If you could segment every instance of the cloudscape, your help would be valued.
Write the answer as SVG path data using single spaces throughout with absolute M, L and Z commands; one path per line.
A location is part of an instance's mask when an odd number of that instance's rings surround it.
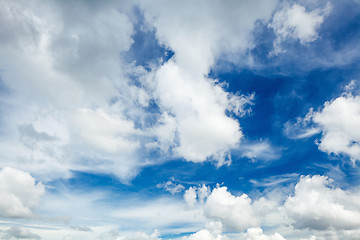
M 95 240 L 359 240 L 360 235 L 360 0 L 310 0 L 148 0 L 122 1 L 0 0 L 0 239 Z

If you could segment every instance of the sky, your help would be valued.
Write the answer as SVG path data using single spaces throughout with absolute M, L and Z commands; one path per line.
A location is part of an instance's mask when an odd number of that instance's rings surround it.
M 0 239 L 96 240 L 355 240 L 360 238 L 360 0 L 254 0 L 230 1 L 210 0 L 182 1 L 150 0 L 120 1 L 0 0 Z

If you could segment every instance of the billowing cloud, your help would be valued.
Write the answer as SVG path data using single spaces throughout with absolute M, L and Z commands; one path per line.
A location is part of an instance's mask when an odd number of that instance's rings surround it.
M 358 190 L 349 191 L 334 187 L 333 180 L 325 176 L 321 176 L 317 175 L 313 176 L 302 176 L 295 187 L 283 187 L 270 191 L 266 194 L 257 198 L 251 199 L 245 194 L 236 196 L 230 193 L 226 187 L 217 187 L 213 189 L 203 202 L 200 201 L 199 188 L 191 187 L 185 192 L 184 197 L 187 202 L 191 207 L 201 209 L 205 217 L 210 221 L 218 221 L 224 226 L 225 230 L 236 231 L 240 232 L 247 231 L 239 239 L 256 240 L 260 239 L 273 240 L 284 239 L 291 235 L 293 230 L 289 229 L 284 229 L 289 226 L 299 232 L 294 234 L 298 237 L 301 231 L 301 235 L 308 236 L 311 240 L 311 235 L 319 237 L 319 239 L 330 234 L 335 237 L 330 239 L 347 235 L 352 236 L 357 236 L 360 226 L 360 207 L 359 203 L 360 195 Z M 263 233 L 261 228 L 273 229 L 272 233 Z M 206 229 L 194 236 L 210 234 Z M 289 176 L 292 178 L 297 178 L 297 174 Z M 285 235 L 277 233 L 283 231 Z M 287 196 L 289 190 L 291 194 Z
M 289 39 L 299 40 L 301 44 L 306 44 L 310 42 L 315 41 L 318 37 L 318 30 L 323 21 L 325 16 L 328 15 L 331 10 L 331 6 L 332 5 L 328 4 L 323 8 L 316 9 L 310 12 L 306 10 L 303 6 L 296 4 L 286 6 L 275 14 L 269 27 L 273 29 L 276 35 L 276 39 L 274 43 L 274 49 L 270 54 L 276 55 L 283 51 L 281 48 L 281 43 L 286 40 Z
M 229 226 L 234 229 L 239 230 L 243 230 L 249 227 L 257 226 L 259 223 L 257 218 L 254 214 L 251 203 L 252 203 L 251 199 L 245 194 L 238 196 L 234 196 L 229 192 L 228 192 L 226 187 L 221 187 L 214 189 L 207 199 L 205 205 L 205 214 L 210 217 L 221 220 L 225 225 Z
M 284 206 L 289 217 L 293 218 L 293 225 L 298 228 L 306 228 L 319 230 L 334 229 L 340 230 L 347 229 L 356 229 L 360 228 L 360 205 L 359 203 L 360 195 L 355 193 L 350 193 L 339 188 L 332 187 L 332 180 L 324 176 L 315 175 L 311 177 L 310 176 L 302 177 L 299 182 L 295 187 L 295 192 L 293 196 L 289 196 L 286 200 Z
M 7 57 L 0 59 L 2 81 L 11 91 L 6 99 L 1 99 L 1 106 L 3 110 L 5 135 L 0 140 L 0 156 L 3 160 L 2 166 L 16 166 L 21 163 L 23 169 L 47 179 L 70 176 L 71 170 L 98 172 L 113 174 L 123 181 L 128 181 L 136 175 L 141 167 L 160 162 L 170 158 L 182 158 L 188 161 L 201 162 L 211 159 L 219 166 L 231 163 L 230 151 L 238 146 L 244 134 L 235 116 L 240 117 L 249 111 L 246 106 L 253 104 L 254 94 L 227 92 L 225 84 L 207 76 L 217 59 L 236 53 L 244 52 L 251 47 L 251 32 L 256 21 L 269 19 L 277 1 L 233 1 L 225 6 L 217 2 L 171 3 L 164 1 L 132 3 L 125 1 L 120 2 L 106 1 L 101 4 L 85 2 L 65 3 L 55 0 L 42 4 L 34 0 L 26 3 L 7 1 L 1 3 L 1 19 L 4 24 L 1 39 L 0 54 Z M 127 62 L 123 56 L 131 47 L 134 42 L 134 19 L 138 18 L 134 5 L 139 5 L 146 22 L 144 28 L 153 29 L 158 43 L 173 51 L 175 56 L 163 63 L 160 58 L 149 69 Z M 161 155 L 160 159 L 146 159 L 144 155 L 157 150 Z M 193 19 L 185 24 L 181 12 L 190 14 L 185 19 Z M 150 101 L 159 111 L 149 111 Z
M 346 94 L 333 100 L 326 102 L 321 110 L 313 114 L 313 122 L 318 125 L 322 132 L 322 137 L 318 144 L 319 144 L 319 149 L 329 154 L 343 154 L 349 156 L 353 162 L 360 160 L 360 131 L 359 127 L 360 121 L 360 97 L 349 94 Z
M 188 161 L 202 162 L 210 158 L 216 161 L 218 165 L 229 164 L 231 158 L 228 153 L 230 149 L 236 147 L 243 135 L 238 122 L 227 115 L 227 111 L 231 111 L 238 115 L 242 115 L 245 103 L 250 103 L 253 96 L 247 97 L 227 93 L 224 88 L 213 79 L 206 77 L 217 58 L 237 52 L 241 52 L 251 47 L 251 32 L 256 21 L 269 18 L 277 1 L 243 1 L 239 2 L 233 1 L 225 5 L 215 2 L 209 3 L 205 1 L 173 3 L 165 1 L 145 1 L 140 4 L 144 12 L 148 25 L 156 30 L 156 37 L 160 42 L 175 52 L 173 58 L 156 70 L 150 82 L 154 90 L 154 95 L 163 111 L 168 111 L 173 115 L 177 126 L 178 145 L 174 147 L 174 152 Z
M 220 221 L 226 227 L 235 230 L 241 231 L 249 227 L 253 227 L 259 225 L 259 220 L 254 211 L 252 205 L 252 201 L 245 193 L 240 196 L 235 196 L 230 193 L 227 189 L 227 187 L 221 187 L 219 186 L 215 188 L 210 192 L 210 189 L 204 185 L 200 188 L 192 187 L 185 191 L 184 198 L 188 205 L 192 207 L 199 207 L 203 209 L 203 212 L 206 217 L 213 220 Z M 196 205 L 199 201 L 200 205 Z
M 5 168 L 0 171 L 0 193 L 1 197 L 0 202 L 0 215 L 4 217 L 29 217 L 33 214 L 33 210 L 38 207 L 40 199 L 45 193 L 45 188 L 41 182 L 37 182 L 29 173 L 21 171 L 16 169 L 10 168 Z

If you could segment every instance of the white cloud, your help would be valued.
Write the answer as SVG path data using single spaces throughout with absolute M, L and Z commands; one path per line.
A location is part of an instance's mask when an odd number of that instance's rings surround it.
M 185 201 L 189 206 L 194 207 L 197 201 L 199 200 L 200 203 L 203 204 L 207 198 L 211 193 L 210 187 L 209 187 L 204 184 L 200 187 L 194 187 L 196 186 L 191 187 L 185 191 L 184 195 L 184 199 Z
M 222 234 L 222 224 L 219 222 L 211 222 L 207 224 L 207 228 L 199 231 L 186 237 L 183 237 L 182 240 L 225 240 L 230 239 Z
M 207 199 L 204 205 L 204 212 L 206 216 L 219 220 L 221 220 L 223 224 L 233 229 L 241 231 L 250 227 L 258 226 L 259 222 L 253 211 L 251 203 L 253 202 L 251 200 L 245 193 L 240 196 L 234 196 L 228 191 L 226 187 L 220 187 L 214 189 Z
M 156 84 L 155 93 L 160 102 L 162 107 L 173 114 L 175 118 L 179 140 L 179 146 L 175 147 L 174 151 L 187 160 L 197 162 L 201 162 L 212 156 L 227 151 L 238 143 L 242 135 L 237 121 L 225 115 L 228 105 L 228 94 L 218 85 L 211 83 L 211 80 L 200 75 L 195 77 L 188 73 L 186 69 L 181 69 L 175 62 L 171 61 L 161 67 L 155 76 Z
M 185 187 L 181 184 L 177 184 L 170 180 L 161 184 L 157 184 L 156 187 L 158 188 L 162 188 L 171 193 L 172 194 L 178 193 L 183 191 L 184 189 L 185 191 Z
M 356 239 L 360 230 L 360 203 L 360 193 L 357 189 L 345 190 L 333 187 L 333 181 L 325 176 L 314 175 L 316 176 L 302 176 L 296 186 L 292 184 L 267 191 L 262 195 L 252 200 L 245 194 L 236 196 L 231 194 L 226 187 L 215 187 L 205 199 L 203 203 L 199 201 L 199 191 L 195 186 L 188 189 L 189 202 L 193 208 L 200 209 L 208 221 L 219 221 L 227 231 L 238 231 L 238 234 L 227 234 L 230 239 L 263 240 L 304 239 L 312 239 L 311 236 L 316 236 L 316 239 Z M 293 174 L 278 180 L 274 179 L 277 183 L 295 178 L 298 174 Z M 205 236 L 211 234 L 206 229 L 199 231 Z M 261 228 L 268 229 L 264 234 Z M 240 233 L 245 230 L 248 231 L 244 234 Z M 265 186 L 270 186 L 265 181 Z
M 346 94 L 331 101 L 326 102 L 321 110 L 313 114 L 313 122 L 318 125 L 322 132 L 322 137 L 318 144 L 320 150 L 330 154 L 332 153 L 337 155 L 342 154 L 349 156 L 353 162 L 360 160 L 360 131 L 359 127 L 360 121 L 360 97 L 349 94 Z
M 305 7 L 302 6 L 295 3 L 291 6 L 288 5 L 286 6 L 275 14 L 272 21 L 268 26 L 273 29 L 276 35 L 276 39 L 274 43 L 274 48 L 270 54 L 276 55 L 282 52 L 281 45 L 282 42 L 288 39 L 292 39 L 299 40 L 301 44 L 306 44 L 315 41 L 318 37 L 318 30 L 324 20 L 324 17 L 330 13 L 331 9 L 330 2 L 323 8 L 316 9 L 310 12 L 306 11 Z
M 207 187 L 204 183 L 201 187 L 197 188 L 197 195 L 200 202 L 200 203 L 204 203 L 205 199 L 209 196 L 211 192 L 210 187 Z
M 211 158 L 220 166 L 231 162 L 230 150 L 238 146 L 243 135 L 237 119 L 230 117 L 229 111 L 240 117 L 250 110 L 244 106 L 251 105 L 255 94 L 246 95 L 227 93 L 223 85 L 206 76 L 218 58 L 244 51 L 251 46 L 251 32 L 256 21 L 269 18 L 278 0 L 234 1 L 225 6 L 217 2 L 191 2 L 173 3 L 162 1 L 136 3 L 124 1 L 106 1 L 101 4 L 85 1 L 66 3 L 59 1 L 50 1 L 44 4 L 35 0 L 23 2 L 1 1 L 1 32 L 0 50 L 1 56 L 2 80 L 11 91 L 7 98 L 0 98 L 4 119 L 3 135 L 0 139 L 1 166 L 20 167 L 47 180 L 69 176 L 72 170 L 89 171 L 113 174 L 123 181 L 128 181 L 136 175 L 141 167 L 176 157 L 181 157 L 189 161 L 201 162 Z M 155 29 L 157 40 L 174 51 L 176 55 L 166 63 L 152 66 L 149 72 L 141 67 L 126 63 L 121 54 L 128 51 L 133 43 L 134 26 L 132 20 L 139 16 L 132 17 L 134 4 L 139 4 L 150 27 Z M 146 159 L 142 156 L 155 149 L 162 154 L 160 159 Z M 158 113 L 147 112 L 151 100 L 160 107 Z M 130 75 L 140 81 L 136 85 Z M 190 15 L 184 19 L 183 13 Z
M 7 97 L 1 99 L 1 104 L 6 116 L 4 120 L 5 135 L 0 139 L 0 155 L 3 160 L 0 166 L 15 166 L 36 174 L 45 180 L 69 176 L 69 170 L 91 170 L 114 174 L 124 181 L 135 175 L 140 164 L 139 158 L 130 157 L 140 144 L 134 138 L 134 118 L 128 119 L 123 114 L 130 109 L 139 109 L 147 103 L 147 94 L 141 89 L 130 84 L 125 72 L 134 67 L 124 63 L 119 54 L 129 49 L 132 43 L 133 26 L 127 15 L 120 11 L 130 12 L 132 4 L 125 1 L 119 3 L 107 1 L 100 4 L 85 2 L 64 3 L 60 1 L 50 1 L 45 4 L 34 1 L 19 2 L 1 1 L 1 17 L 4 27 L 1 36 L 0 53 L 7 58 L 0 58 L 0 63 L 2 70 L 2 79 L 11 92 Z M 89 161 L 103 162 L 100 167 L 92 167 Z M 104 152 L 108 154 L 101 159 L 97 158 Z M 116 164 L 120 157 L 123 164 Z M 90 159 L 96 155 L 97 159 Z M 126 156 L 121 154 L 126 152 Z M 92 156 L 87 155 L 91 152 Z
M 284 204 L 285 209 L 289 217 L 293 218 L 293 225 L 297 228 L 301 229 L 306 228 L 319 230 L 334 229 L 338 230 L 355 229 L 360 228 L 360 203 L 359 205 L 360 195 L 357 193 L 351 193 L 332 186 L 332 180 L 324 176 L 315 175 L 311 177 L 310 176 L 302 177 L 299 182 L 295 187 L 295 191 L 294 195 L 287 198 Z
M 242 157 L 245 157 L 250 159 L 254 161 L 259 160 L 266 160 L 264 161 L 270 160 L 274 160 L 280 158 L 281 154 L 280 149 L 273 146 L 268 142 L 270 141 L 260 141 L 254 143 L 250 142 L 244 143 L 240 145 L 239 150 L 242 155 Z
M 83 108 L 76 111 L 74 115 L 74 132 L 77 132 L 82 140 L 91 146 L 111 154 L 117 153 L 124 154 L 135 151 L 139 146 L 139 142 L 130 140 L 132 135 L 136 134 L 136 130 L 133 122 L 121 118 L 121 116 L 107 113 L 101 109 L 92 110 Z
M 261 228 L 249 228 L 244 236 L 246 239 L 247 240 L 285 240 L 285 238 L 280 235 L 281 234 L 276 233 L 268 236 L 264 234 Z
M 192 75 L 207 74 L 211 66 L 213 65 L 216 58 L 223 54 L 228 54 L 245 50 L 251 46 L 251 32 L 253 29 L 255 21 L 269 18 L 278 1 L 270 1 L 261 0 L 253 1 L 230 1 L 225 5 L 220 2 L 214 1 L 210 2 L 206 1 L 191 1 L 171 2 L 160 0 L 155 1 L 142 1 L 141 5 L 144 10 L 145 17 L 149 24 L 156 29 L 156 35 L 160 42 L 169 47 L 175 52 L 175 60 L 178 65 Z
M 150 148 L 159 148 L 163 153 L 167 153 L 171 147 L 175 146 L 177 124 L 175 118 L 167 113 L 168 112 L 163 112 L 157 123 L 153 128 L 149 129 L 150 135 L 156 136 L 157 140 L 158 141 L 147 143 L 147 147 Z
M 45 193 L 45 189 L 41 182 L 36 183 L 35 179 L 28 173 L 18 170 L 11 168 L 5 168 L 0 171 L 0 193 L 1 197 L 0 202 L 0 215 L 4 217 L 31 217 L 35 208 L 38 207 L 40 199 Z
M 191 187 L 185 191 L 184 195 L 184 199 L 187 204 L 192 207 L 194 206 L 197 201 L 197 198 L 196 187 Z
M 251 34 L 255 21 L 269 17 L 277 1 L 233 1 L 225 5 L 218 2 L 196 1 L 169 2 L 165 1 L 145 1 L 140 3 L 149 26 L 155 29 L 157 39 L 163 44 L 173 50 L 175 54 L 171 60 L 161 66 L 150 80 L 150 84 L 153 88 L 155 97 L 161 107 L 162 111 L 168 111 L 174 116 L 177 127 L 178 146 L 174 148 L 174 152 L 189 161 L 202 162 L 210 158 L 217 161 L 218 165 L 229 164 L 231 157 L 227 154 L 230 149 L 236 147 L 242 137 L 242 133 L 238 122 L 225 113 L 229 110 L 240 116 L 245 111 L 244 105 L 250 103 L 253 95 L 246 97 L 229 94 L 213 79 L 206 77 L 217 58 L 237 52 L 241 52 L 251 47 Z

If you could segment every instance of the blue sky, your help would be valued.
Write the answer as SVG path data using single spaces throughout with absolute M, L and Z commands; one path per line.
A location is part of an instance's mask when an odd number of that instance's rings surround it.
M 360 2 L 356 0 L 337 1 L 309 0 L 287 1 L 277 0 L 221 1 L 46 1 L 0 1 L 0 239 L 32 239 L 157 240 L 161 239 L 198 240 L 287 240 L 360 239 L 360 89 L 359 85 L 360 49 Z

